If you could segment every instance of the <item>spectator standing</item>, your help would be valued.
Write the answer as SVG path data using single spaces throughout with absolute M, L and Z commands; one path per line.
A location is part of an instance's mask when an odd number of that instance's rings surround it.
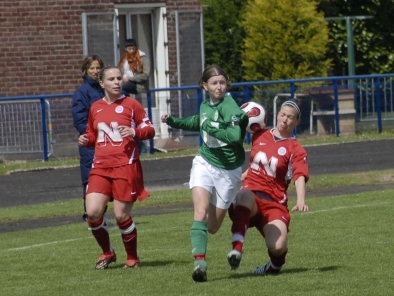
M 96 55 L 88 55 L 83 61 L 81 67 L 83 82 L 81 86 L 74 92 L 72 100 L 72 113 L 74 125 L 80 135 L 84 134 L 86 131 L 90 106 L 96 101 L 104 97 L 104 92 L 99 83 L 98 79 L 100 71 L 104 66 L 104 64 L 100 57 Z M 87 147 L 79 146 L 80 164 L 81 180 L 83 188 L 84 212 L 82 218 L 87 221 L 86 207 L 85 204 L 86 188 L 91 167 L 94 155 L 94 147 Z
M 119 61 L 118 66 L 121 70 L 123 74 L 123 93 L 124 93 L 136 98 L 136 95 L 143 93 L 147 93 L 149 89 L 150 61 L 145 52 L 138 49 L 137 43 L 135 39 L 126 39 L 124 47 L 125 52 Z M 141 153 L 145 147 L 143 142 L 137 140 L 137 145 Z
M 137 43 L 135 39 L 126 39 L 124 48 L 125 52 L 121 58 L 118 67 L 122 70 L 124 83 L 123 86 L 123 91 L 129 94 L 134 94 L 145 93 L 148 91 L 149 87 L 150 65 L 150 61 L 145 52 L 138 49 Z

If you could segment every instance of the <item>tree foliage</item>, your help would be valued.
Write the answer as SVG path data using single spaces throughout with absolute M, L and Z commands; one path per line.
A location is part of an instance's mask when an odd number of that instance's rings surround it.
M 325 17 L 358 16 L 372 16 L 372 19 L 356 19 L 352 20 L 355 64 L 356 74 L 389 73 L 393 71 L 394 61 L 394 23 L 392 19 L 394 14 L 394 0 L 320 0 L 319 9 L 324 12 Z M 347 75 L 347 39 L 346 24 L 344 20 L 342 21 L 329 21 L 329 34 L 332 41 L 329 45 L 329 51 L 328 55 L 334 62 L 333 74 L 338 75 Z
M 238 23 L 241 16 L 243 7 L 246 1 L 242 0 L 202 0 L 203 7 L 204 23 L 205 60 L 207 65 L 216 64 L 222 67 L 234 82 L 242 80 L 243 74 L 243 70 L 241 56 L 244 32 Z
M 245 79 L 250 81 L 263 80 L 276 80 L 297 78 L 326 76 L 331 63 L 326 57 L 327 46 L 329 41 L 327 24 L 324 20 L 323 14 L 317 11 L 317 2 L 312 0 L 250 0 L 245 8 L 244 18 L 241 24 L 246 33 L 244 40 L 244 50 L 242 56 L 243 64 L 245 71 Z

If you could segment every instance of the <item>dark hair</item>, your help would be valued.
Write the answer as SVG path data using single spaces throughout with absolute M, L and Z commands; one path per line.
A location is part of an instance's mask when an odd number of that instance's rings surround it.
M 119 69 L 117 70 L 121 71 L 119 68 L 119 67 L 113 65 L 109 65 L 101 69 L 100 73 L 99 74 L 99 80 L 102 81 L 105 75 L 105 73 L 107 70 L 114 69 Z
M 137 43 L 135 39 L 127 39 L 126 38 L 124 47 L 127 47 L 132 46 L 137 47 Z
M 87 71 L 91 65 L 94 61 L 98 61 L 100 65 L 100 68 L 103 69 L 104 65 L 104 63 L 98 55 L 88 55 L 84 60 L 81 66 L 81 68 L 82 76 L 83 76 L 87 75 Z
M 225 72 L 220 66 L 216 65 L 211 65 L 205 69 L 200 80 L 198 84 L 202 89 L 203 87 L 203 83 L 207 83 L 207 82 L 211 77 L 220 75 L 224 76 L 227 82 L 227 88 L 231 87 L 231 81 L 230 81 L 228 76 Z

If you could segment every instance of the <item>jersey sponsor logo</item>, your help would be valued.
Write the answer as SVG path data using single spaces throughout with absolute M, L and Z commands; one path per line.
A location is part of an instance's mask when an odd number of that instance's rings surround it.
M 207 118 L 206 113 L 203 113 L 201 118 L 200 121 L 200 126 L 202 126 L 204 122 Z
M 212 120 L 217 121 L 219 116 L 218 111 L 217 109 L 214 114 L 214 119 Z
M 278 163 L 278 158 L 272 156 L 269 160 L 265 152 L 259 151 L 255 156 L 253 159 L 252 164 L 251 162 L 250 167 L 253 173 L 258 174 L 265 171 L 265 173 L 271 177 L 275 177 L 276 175 L 276 170 Z
M 285 147 L 281 147 L 279 148 L 277 154 L 278 152 L 278 155 L 282 156 L 286 154 L 287 151 Z
M 109 126 L 105 123 L 104 122 L 100 122 L 97 127 L 98 131 L 98 136 L 97 140 L 98 144 L 103 145 L 101 146 L 106 146 L 108 141 L 112 146 L 119 146 L 123 143 L 123 139 L 118 128 L 118 123 L 116 122 L 111 122 L 111 126 Z
M 223 142 L 218 139 L 214 137 L 209 135 L 206 131 L 202 131 L 202 138 L 206 145 L 210 148 L 214 148 L 223 147 L 228 145 L 227 143 Z
M 124 110 L 123 106 L 118 106 L 115 108 L 115 112 L 118 113 L 118 114 L 123 112 Z

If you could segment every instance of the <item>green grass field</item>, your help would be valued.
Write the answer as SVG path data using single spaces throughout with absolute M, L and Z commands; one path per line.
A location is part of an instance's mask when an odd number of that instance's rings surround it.
M 279 276 L 259 277 L 251 274 L 254 268 L 267 262 L 268 258 L 263 240 L 254 228 L 247 233 L 243 259 L 240 267 L 235 273 L 229 270 L 226 257 L 231 248 L 230 222 L 227 217 L 218 234 L 209 236 L 207 260 L 209 265 L 207 283 L 194 283 L 191 277 L 193 267 L 189 234 L 192 218 L 192 211 L 152 216 L 140 216 L 135 218 L 139 236 L 139 251 L 142 267 L 138 269 L 123 269 L 125 255 L 118 228 L 111 228 L 110 235 L 118 256 L 118 262 L 105 271 L 93 270 L 100 251 L 85 223 L 81 223 L 0 234 L 0 246 L 3 253 L 0 271 L 1 286 L 0 295 L 96 295 L 269 295 L 273 296 L 300 295 L 394 295 L 394 259 L 391 253 L 394 240 L 391 229 L 394 190 L 379 191 L 331 197 L 315 197 L 307 195 L 308 213 L 293 213 L 290 227 L 287 263 Z M 58 216 L 81 215 L 81 198 L 57 202 L 0 209 L 0 223 L 16 223 L 23 219 L 48 218 Z M 312 176 L 307 187 L 311 189 L 345 186 L 393 183 L 394 170 L 375 172 Z M 153 192 L 151 197 L 135 207 L 154 207 L 163 205 L 190 202 L 190 193 L 187 189 Z M 14 169 L 29 169 L 43 166 L 77 165 L 78 159 L 58 160 L 47 163 L 34 162 L 1 164 L 0 175 Z M 350 138 L 345 141 L 372 140 L 367 134 L 358 138 Z M 291 197 L 289 208 L 296 201 Z M 322 139 L 322 145 L 331 139 Z
M 230 220 L 226 218 L 225 223 L 217 234 L 209 236 L 208 251 L 208 283 L 195 283 L 190 279 L 193 266 L 189 238 L 189 232 L 192 216 L 192 212 L 136 217 L 139 234 L 139 251 L 142 267 L 138 269 L 126 270 L 122 268 L 125 260 L 125 255 L 118 228 L 111 228 L 110 235 L 118 257 L 118 262 L 105 271 L 94 271 L 94 264 L 101 253 L 85 223 L 80 223 L 64 226 L 0 234 L 2 252 L 1 295 L 228 295 L 394 295 L 394 286 L 392 246 L 394 242 L 391 227 L 394 189 L 333 197 L 309 199 L 310 213 L 292 213 L 291 230 L 289 234 L 289 251 L 286 264 L 280 276 L 255 277 L 250 272 L 257 266 L 265 263 L 268 259 L 263 241 L 254 228 L 248 231 L 241 267 L 235 272 L 231 272 L 227 266 L 226 255 L 231 248 Z M 292 198 L 290 206 L 295 202 Z

